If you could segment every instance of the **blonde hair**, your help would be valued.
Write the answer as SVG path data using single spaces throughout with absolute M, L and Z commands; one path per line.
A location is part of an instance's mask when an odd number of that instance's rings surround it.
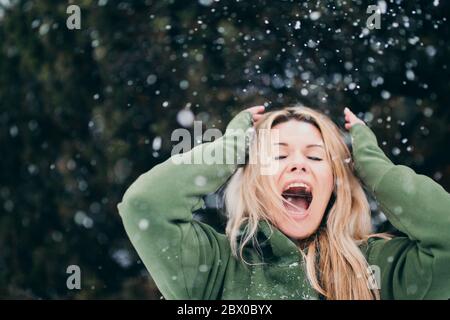
M 267 152 L 271 145 L 266 137 L 259 132 L 266 131 L 278 124 L 291 120 L 304 121 L 312 124 L 321 132 L 328 160 L 332 169 L 335 186 L 333 199 L 324 215 L 321 225 L 311 236 L 300 243 L 306 246 L 306 254 L 299 248 L 306 265 L 306 274 L 313 288 L 327 299 L 379 299 L 379 292 L 369 288 L 370 279 L 369 266 L 359 246 L 367 243 L 368 238 L 375 236 L 389 238 L 384 234 L 371 234 L 372 230 L 369 204 L 361 185 L 353 173 L 350 152 L 338 127 L 325 115 L 308 107 L 294 106 L 266 113 L 255 129 L 255 137 L 250 146 L 249 157 L 255 159 L 260 152 Z M 245 247 L 250 241 L 256 248 L 260 248 L 256 238 L 259 221 L 274 222 L 274 214 L 287 214 L 283 205 L 284 199 L 276 188 L 274 181 L 260 174 L 260 164 L 252 162 L 237 170 L 231 179 L 225 191 L 225 202 L 228 218 L 226 233 L 229 239 L 233 255 L 246 262 L 243 255 Z

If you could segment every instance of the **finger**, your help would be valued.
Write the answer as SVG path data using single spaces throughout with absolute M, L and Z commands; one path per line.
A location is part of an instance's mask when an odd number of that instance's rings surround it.
M 358 120 L 358 119 L 354 114 L 350 114 L 348 117 L 348 121 L 350 122 L 354 122 Z
M 345 108 L 344 111 L 346 118 L 348 118 L 350 120 L 356 119 L 357 118 L 355 114 L 348 108 Z
M 263 113 L 265 111 L 265 107 L 263 105 L 261 106 L 256 106 L 248 108 L 247 111 L 251 112 L 252 114 Z
M 261 109 L 265 107 L 262 106 L 254 106 L 247 109 L 248 110 L 255 111 L 259 111 Z
M 253 117 L 253 121 L 256 122 L 262 119 L 263 115 L 261 114 L 254 114 Z

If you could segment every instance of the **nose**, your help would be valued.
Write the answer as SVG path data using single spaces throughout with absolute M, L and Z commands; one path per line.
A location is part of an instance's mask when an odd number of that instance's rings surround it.
M 294 172 L 296 171 L 305 173 L 309 171 L 307 164 L 305 160 L 307 159 L 301 155 L 297 155 L 289 165 L 288 172 Z

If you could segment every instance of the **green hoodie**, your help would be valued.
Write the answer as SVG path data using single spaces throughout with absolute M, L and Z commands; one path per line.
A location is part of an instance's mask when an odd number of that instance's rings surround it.
M 242 133 L 253 127 L 252 116 L 248 111 L 242 111 L 230 122 L 224 136 L 212 142 L 202 144 L 185 153 L 174 156 L 140 176 L 128 189 L 118 207 L 128 236 L 161 292 L 166 299 L 316 299 L 320 296 L 310 285 L 306 276 L 303 259 L 295 243 L 276 228 L 265 222 L 260 222 L 258 232 L 260 250 L 248 244 L 244 252 L 246 259 L 256 265 L 246 265 L 231 254 L 230 244 L 226 236 L 205 223 L 193 219 L 192 212 L 202 207 L 203 203 L 202 197 L 218 190 L 235 171 L 238 166 L 234 164 L 177 164 L 172 160 L 189 159 L 223 148 L 224 152 L 246 152 L 248 147 L 248 135 Z M 355 167 L 359 176 L 374 195 L 390 222 L 407 236 L 390 239 L 371 238 L 368 243 L 360 247 L 370 264 L 379 267 L 381 281 L 378 285 L 383 299 L 450 299 L 450 196 L 444 189 L 428 177 L 416 174 L 407 167 L 393 164 L 377 145 L 376 137 L 367 126 L 359 124 L 351 128 Z M 247 139 L 239 139 L 244 134 Z

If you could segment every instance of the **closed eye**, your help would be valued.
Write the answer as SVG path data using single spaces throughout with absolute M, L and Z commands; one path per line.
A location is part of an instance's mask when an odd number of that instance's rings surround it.
M 315 161 L 322 161 L 323 159 L 316 157 L 308 157 L 308 159 Z M 277 156 L 276 155 L 275 160 L 281 160 L 287 158 L 287 156 Z

